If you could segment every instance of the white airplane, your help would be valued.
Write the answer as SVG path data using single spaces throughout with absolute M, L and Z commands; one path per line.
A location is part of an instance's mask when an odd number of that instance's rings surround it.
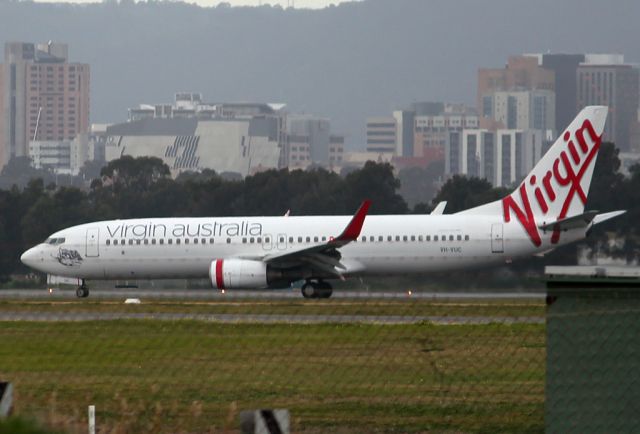
M 620 211 L 601 214 L 584 209 L 607 114 L 607 106 L 585 107 L 513 193 L 501 200 L 450 215 L 443 215 L 444 204 L 439 205 L 431 215 L 400 215 L 366 216 L 371 202 L 365 200 L 354 216 L 306 216 L 207 218 L 156 218 L 102 221 L 75 226 L 54 233 L 44 242 L 26 251 L 20 258 L 23 263 L 42 272 L 78 279 L 77 297 L 89 296 L 85 280 L 188 278 L 209 278 L 215 289 L 283 288 L 303 279 L 302 296 L 309 298 L 328 298 L 333 292 L 328 280 L 368 274 L 402 274 L 461 269 L 509 262 L 514 258 L 545 253 L 559 246 L 584 238 L 594 225 L 624 213 Z

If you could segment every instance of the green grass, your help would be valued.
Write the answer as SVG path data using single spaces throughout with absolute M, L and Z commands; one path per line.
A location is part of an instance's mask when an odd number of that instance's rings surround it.
M 315 325 L 257 324 L 221 324 L 192 321 L 164 321 L 143 320 L 69 323 L 23 322 L 0 322 L 0 377 L 15 383 L 15 413 L 40 419 L 53 428 L 74 432 L 86 432 L 86 409 L 88 404 L 96 404 L 98 426 L 109 432 L 203 432 L 238 428 L 238 411 L 255 408 L 289 408 L 292 414 L 292 432 L 522 432 L 543 430 L 545 336 L 544 325 L 471 325 L 437 326 L 425 323 L 410 325 L 331 324 Z M 341 304 L 336 308 L 309 302 L 309 312 L 374 312 L 385 315 L 399 307 L 382 307 L 366 302 L 367 309 Z M 245 307 L 244 313 L 290 312 L 293 303 L 274 303 L 259 308 L 254 304 Z M 110 309 L 106 303 L 73 303 L 63 306 L 84 309 Z M 430 312 L 442 309 L 437 305 L 417 307 L 405 302 L 409 312 Z M 211 303 L 182 306 L 181 311 L 222 308 Z M 29 303 L 5 303 L 0 303 L 0 310 L 16 310 L 16 306 L 33 306 Z M 179 302 L 154 305 L 157 309 L 178 309 Z M 496 313 L 513 308 L 502 306 L 494 308 Z M 235 309 L 236 304 L 228 304 L 223 309 Z

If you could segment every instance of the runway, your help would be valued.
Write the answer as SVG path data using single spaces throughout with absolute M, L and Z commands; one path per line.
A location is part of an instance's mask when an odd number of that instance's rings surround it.
M 241 299 L 304 299 L 298 289 L 257 291 L 251 290 L 228 290 L 223 293 L 217 290 L 167 289 L 127 289 L 91 289 L 89 299 L 108 300 L 117 300 L 131 298 L 165 300 L 218 300 Z M 373 300 L 384 299 L 394 300 L 403 299 L 438 300 L 518 300 L 541 301 L 545 299 L 545 294 L 540 292 L 441 292 L 401 291 L 348 291 L 334 290 L 332 298 L 341 299 L 369 299 Z M 51 294 L 48 290 L 40 289 L 7 289 L 0 291 L 0 299 L 35 299 L 48 300 L 73 299 L 77 298 L 74 290 L 54 290 Z
M 0 312 L 0 321 L 58 322 L 97 321 L 128 320 L 150 320 L 179 321 L 190 320 L 220 323 L 257 323 L 274 324 L 278 323 L 293 324 L 348 324 L 352 323 L 365 324 L 414 324 L 427 322 L 442 325 L 464 324 L 469 325 L 481 325 L 494 323 L 505 324 L 544 324 L 544 317 L 505 317 L 471 316 L 412 316 L 390 315 L 302 315 L 262 314 L 202 314 L 180 313 L 144 313 L 120 312 Z

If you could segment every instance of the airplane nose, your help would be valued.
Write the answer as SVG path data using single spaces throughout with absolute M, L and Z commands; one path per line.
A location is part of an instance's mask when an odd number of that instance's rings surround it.
M 38 255 L 38 253 L 35 248 L 31 248 L 26 251 L 21 255 L 20 259 L 22 263 L 30 267 L 34 267 L 36 263 Z

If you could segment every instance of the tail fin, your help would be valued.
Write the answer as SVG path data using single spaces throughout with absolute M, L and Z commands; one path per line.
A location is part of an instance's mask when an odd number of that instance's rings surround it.
M 475 208 L 461 213 L 486 214 L 502 214 L 506 223 L 515 216 L 521 223 L 536 246 L 541 244 L 536 219 L 541 223 L 559 220 L 583 213 L 608 111 L 607 106 L 588 106 L 582 110 L 522 182 L 516 190 L 502 200 Z M 557 242 L 559 235 L 558 231 L 552 238 L 552 242 Z

